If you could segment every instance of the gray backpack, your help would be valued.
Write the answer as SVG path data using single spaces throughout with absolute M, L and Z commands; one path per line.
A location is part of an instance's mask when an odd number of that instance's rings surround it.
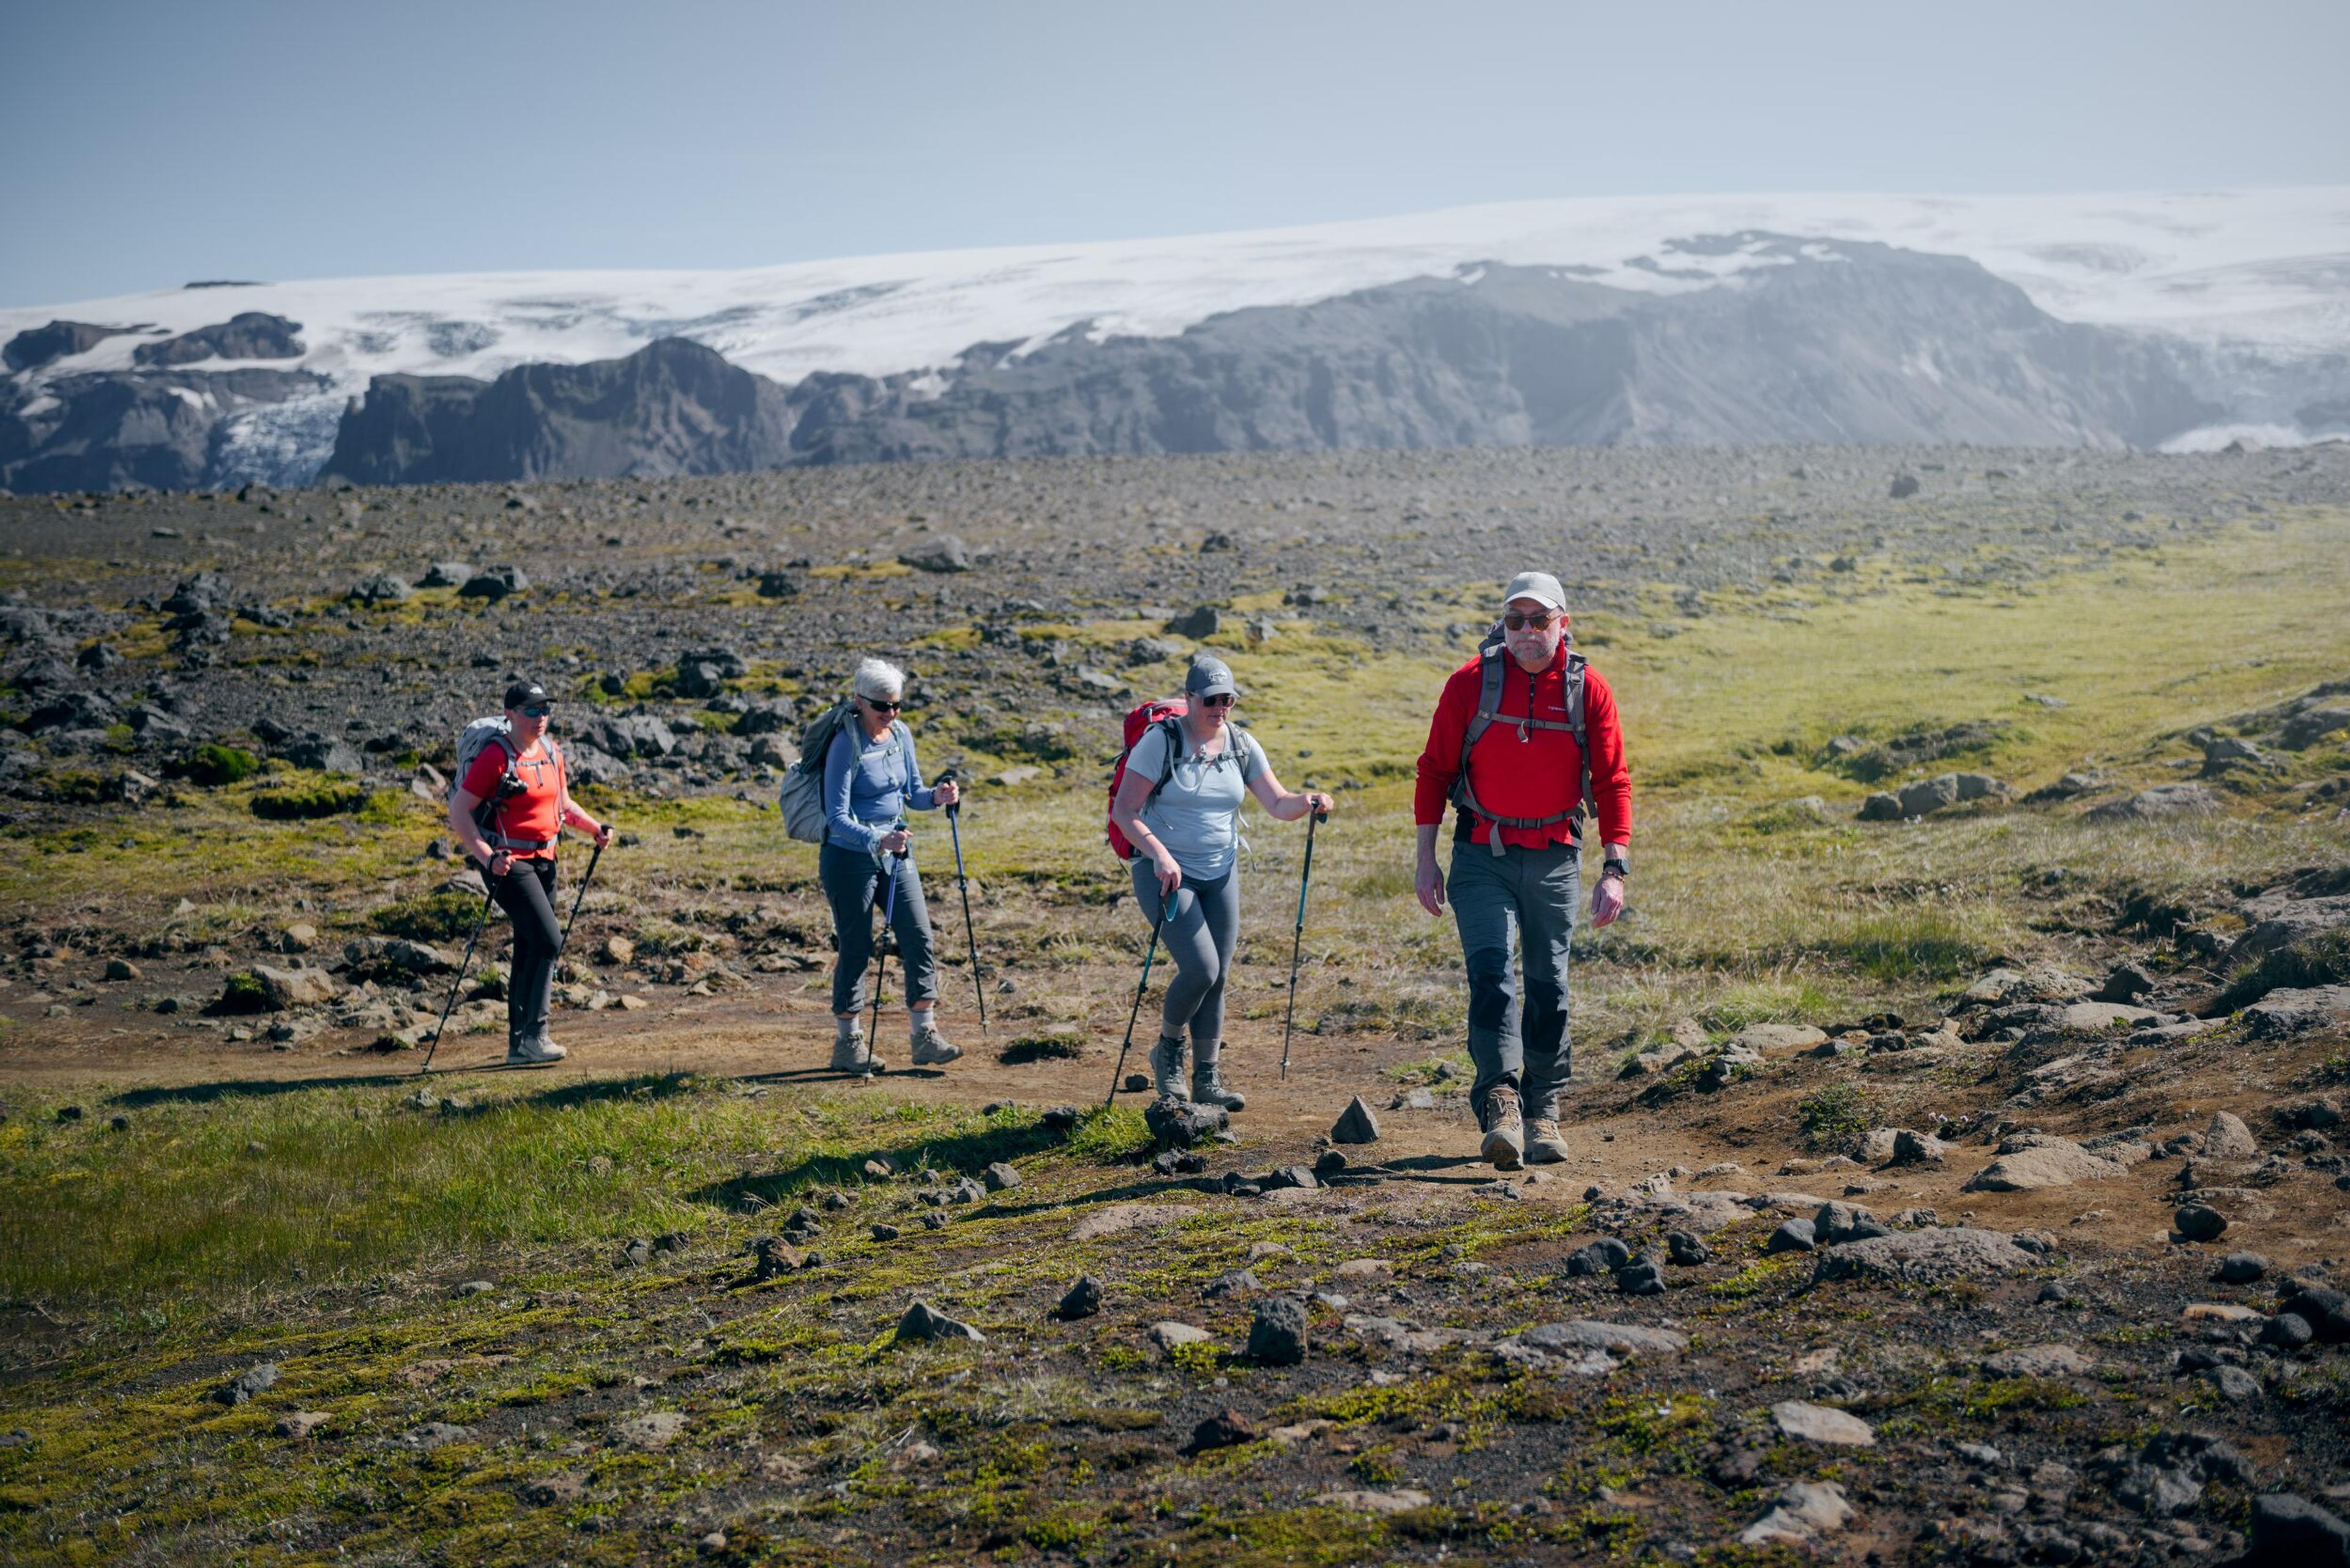
M 825 709 L 800 734 L 800 756 L 785 772 L 778 793 L 778 807 L 790 839 L 820 845 L 826 841 L 828 829 L 822 788 L 826 760 L 834 739 L 850 720 L 851 703 L 841 698 Z

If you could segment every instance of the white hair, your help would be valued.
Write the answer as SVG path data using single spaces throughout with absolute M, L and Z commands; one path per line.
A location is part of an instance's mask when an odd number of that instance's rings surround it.
M 852 689 L 857 695 L 871 700 L 879 699 L 896 700 L 902 695 L 906 679 L 904 672 L 894 665 L 877 658 L 867 658 L 858 665 L 852 678 Z

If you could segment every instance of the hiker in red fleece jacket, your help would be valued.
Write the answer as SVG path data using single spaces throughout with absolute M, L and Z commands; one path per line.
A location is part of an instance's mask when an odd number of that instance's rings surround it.
M 1469 1046 L 1476 1074 L 1471 1098 L 1483 1135 L 1482 1156 L 1503 1170 L 1565 1160 L 1568 1152 L 1558 1121 L 1558 1096 L 1570 1073 L 1568 958 L 1580 888 L 1584 816 L 1595 815 L 1605 857 L 1590 905 L 1595 926 L 1609 924 L 1624 909 L 1631 817 L 1628 774 L 1615 700 L 1606 681 L 1569 649 L 1563 588 L 1551 574 L 1529 571 L 1513 577 L 1505 590 L 1503 633 L 1448 679 L 1417 772 L 1418 898 L 1431 916 L 1442 913 L 1449 885 L 1436 860 L 1436 837 L 1448 801 L 1457 808 L 1449 888 L 1470 981 Z M 1523 1002 L 1511 968 L 1513 934 L 1523 949 Z

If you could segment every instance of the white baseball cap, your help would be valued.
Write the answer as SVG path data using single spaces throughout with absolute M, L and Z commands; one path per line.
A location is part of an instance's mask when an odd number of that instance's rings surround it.
M 1531 598 L 1551 609 L 1565 612 L 1564 592 L 1558 579 L 1551 574 L 1536 571 L 1525 571 L 1510 579 L 1503 597 L 1504 605 L 1520 598 Z

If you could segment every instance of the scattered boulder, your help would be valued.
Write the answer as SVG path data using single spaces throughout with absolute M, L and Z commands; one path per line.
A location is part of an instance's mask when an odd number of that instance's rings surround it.
M 2258 1040 L 2284 1038 L 2350 1021 L 2350 986 L 2333 985 L 2314 988 L 2274 990 L 2243 1010 L 2249 1037 Z
M 925 1300 L 917 1299 L 908 1307 L 898 1324 L 895 1338 L 896 1343 L 918 1342 L 953 1339 L 984 1344 L 985 1335 L 973 1325 L 940 1313 Z
M 1854 1512 L 1840 1487 L 1833 1482 L 1797 1481 L 1782 1489 L 1772 1509 L 1738 1536 L 1739 1542 L 1747 1546 L 1807 1545 L 1822 1535 L 1841 1530 Z
M 2114 967 L 2092 1000 L 2126 1004 L 2135 1003 L 2155 989 L 2155 980 L 2145 968 L 2136 962 L 2124 962 Z
M 333 1002 L 341 990 L 334 977 L 326 971 L 313 968 L 289 969 L 256 964 L 247 972 L 258 983 L 266 1011 L 281 1012 Z M 239 976 L 232 976 L 229 989 L 223 993 L 226 1003 Z
M 1329 1135 L 1332 1142 L 1339 1144 L 1365 1144 L 1378 1141 L 1380 1131 L 1376 1116 L 1369 1106 L 1358 1095 L 1354 1096 L 1333 1127 Z
M 232 1406 L 241 1406 L 276 1385 L 281 1376 L 278 1365 L 273 1362 L 259 1362 L 237 1374 L 215 1391 L 215 1397 L 221 1403 Z
M 2073 1185 L 2081 1181 L 2106 1179 L 2126 1174 L 2126 1167 L 2092 1153 L 2073 1141 L 2048 1135 L 2028 1134 L 2005 1139 L 1999 1147 L 1999 1157 L 1966 1182 L 1962 1190 L 2000 1192 L 2030 1191 Z
M 1889 1229 L 1877 1220 L 1868 1210 L 1840 1201 L 1823 1203 L 1812 1220 L 1815 1245 L 1834 1246 L 1894 1234 Z
M 1194 1325 L 1176 1321 L 1163 1321 L 1153 1324 L 1147 1334 L 1164 1354 L 1171 1355 L 1182 1346 L 1206 1343 L 1211 1337 L 1207 1331 Z
M 2220 1260 L 2211 1277 L 2219 1282 L 2241 1284 L 2257 1282 L 2266 1274 L 2269 1267 L 2268 1260 L 2261 1254 L 2250 1251 L 2238 1251 L 2228 1254 Z
M 2005 800 L 2012 794 L 2007 785 L 1994 777 L 1978 773 L 1959 772 L 1947 774 L 1903 786 L 1896 797 L 1901 817 L 1925 816 L 1951 805 L 1983 799 Z
M 1080 1276 L 1062 1297 L 1056 1306 L 1056 1314 L 1063 1319 L 1071 1321 L 1094 1315 L 1099 1312 L 1103 1298 L 1101 1283 L 1089 1274 Z
M 296 1439 L 308 1437 L 332 1418 L 329 1412 L 296 1410 L 281 1414 L 273 1428 L 277 1436 Z
M 1790 1438 L 1832 1446 L 1849 1447 L 1875 1447 L 1875 1432 L 1868 1423 L 1844 1411 L 1793 1399 L 1773 1405 L 1770 1412 L 1778 1429 Z
M 493 566 L 475 573 L 464 581 L 458 592 L 461 597 L 486 599 L 494 603 L 527 590 L 531 585 L 526 576 L 517 565 L 506 564 Z
M 1303 1305 L 1293 1296 L 1274 1295 L 1257 1303 L 1246 1351 L 1248 1357 L 1263 1365 L 1280 1366 L 1298 1365 L 1305 1359 L 1307 1348 L 1306 1319 Z
M 2314 1337 L 2323 1344 L 2350 1344 L 2350 1294 L 2326 1287 L 2311 1286 L 2301 1289 L 2280 1303 L 2279 1312 L 2299 1315 L 2311 1324 Z
M 1024 1181 L 1018 1170 L 1006 1162 L 993 1162 L 983 1168 L 983 1180 L 987 1190 L 993 1192 L 1007 1190 L 1020 1187 Z
M 1253 1423 L 1239 1412 L 1226 1407 L 1195 1425 L 1191 1439 L 1180 1451 L 1188 1455 L 1195 1455 L 1255 1440 L 1260 1434 Z
M 1808 1049 L 1825 1043 L 1829 1037 L 1825 1031 L 1812 1025 L 1782 1023 L 1758 1023 L 1741 1030 L 1730 1044 L 1759 1054 Z
M 2180 783 L 2154 786 L 2126 797 L 2093 807 L 2087 814 L 2088 820 L 2110 822 L 2158 821 L 2210 815 L 2220 810 L 2220 797 L 2204 784 Z
M 1660 1294 L 1667 1289 L 1661 1267 L 1653 1256 L 1642 1255 L 1632 1259 L 1614 1271 L 1612 1277 L 1617 1290 L 1625 1294 L 1639 1296 Z
M 899 554 L 899 563 L 918 570 L 936 574 L 963 573 L 971 568 L 972 559 L 969 546 L 958 536 L 950 535 Z
M 1981 1363 L 1984 1373 L 1997 1378 L 2047 1377 L 2091 1375 L 2095 1370 L 2094 1365 L 2072 1347 L 2056 1344 L 2041 1344 L 1994 1354 Z
M 1587 1244 L 1569 1254 L 1565 1262 L 1565 1272 L 1571 1277 L 1585 1277 L 1612 1272 L 1631 1261 L 1632 1250 L 1623 1241 L 1614 1237 L 1604 1237 Z
M 1229 1126 L 1229 1114 L 1222 1108 L 1189 1101 L 1159 1099 L 1145 1109 L 1145 1120 L 1153 1137 L 1162 1145 L 1189 1148 L 1207 1140 Z
M 2033 1266 L 2035 1259 L 2006 1235 L 1963 1227 L 1926 1227 L 1915 1231 L 1860 1241 L 1825 1250 L 1820 1253 L 1814 1275 L 1815 1282 L 1847 1280 L 1903 1283 L 1927 1283 L 1961 1277 L 2015 1273 Z
M 475 569 L 470 563 L 445 561 L 432 564 L 420 580 L 419 586 L 429 588 L 448 587 L 460 587 L 475 576 Z
M 2295 1493 L 2267 1493 L 2254 1498 L 2248 1537 L 2247 1568 L 2344 1568 L 2350 1563 L 2350 1521 Z
M 2258 1158 L 2260 1150 L 2247 1125 L 2232 1113 L 2222 1110 L 2214 1113 L 2204 1136 L 2203 1156 L 2220 1161 L 2248 1161 Z
M 2174 1213 L 2173 1225 L 2178 1235 L 2192 1242 L 2203 1242 L 2215 1240 L 2227 1229 L 2228 1221 L 2220 1212 L 2206 1204 L 2189 1203 L 2179 1207 Z
M 1795 1251 L 1812 1251 L 1817 1244 L 1814 1221 L 1810 1219 L 1798 1217 L 1783 1221 L 1766 1241 L 1763 1249 L 1766 1254 Z
M 1902 1166 L 1944 1163 L 1949 1152 L 1949 1146 L 1936 1136 L 1904 1128 L 1896 1130 L 1891 1162 Z
M 1181 616 L 1169 620 L 1165 628 L 1170 633 L 1197 640 L 1214 638 L 1223 630 L 1225 624 L 1224 613 L 1216 606 L 1202 605 Z
M 361 579 L 353 585 L 347 596 L 350 599 L 370 607 L 404 602 L 411 597 L 412 589 L 406 580 L 388 572 L 378 572 Z
M 1590 1320 L 1571 1320 L 1534 1325 L 1509 1337 L 1509 1342 L 1544 1352 L 1603 1352 L 1618 1358 L 1638 1355 L 1663 1358 L 1676 1357 L 1689 1348 L 1687 1337 L 1671 1330 Z

